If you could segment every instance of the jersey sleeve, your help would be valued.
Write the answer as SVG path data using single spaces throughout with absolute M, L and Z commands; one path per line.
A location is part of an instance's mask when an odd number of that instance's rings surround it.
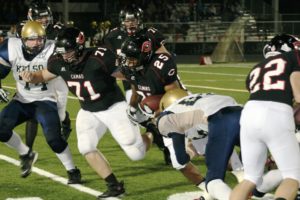
M 117 68 L 115 65 L 116 56 L 114 52 L 109 48 L 105 46 L 103 46 L 96 48 L 94 51 L 94 56 L 95 60 L 93 62 L 94 65 L 101 65 L 103 70 L 104 71 L 109 74 L 112 74 Z
M 146 34 L 151 40 L 152 42 L 152 46 L 154 47 L 154 51 L 155 51 L 163 45 L 165 41 L 165 38 L 161 32 L 156 29 L 152 27 L 150 28 L 148 28 Z
M 50 56 L 47 63 L 47 70 L 51 73 L 56 75 L 59 76 L 59 71 L 60 67 L 62 64 L 62 62 L 60 58 L 55 54 L 54 54 Z
M 8 48 L 8 39 L 6 39 L 0 46 L 0 79 L 2 79 L 6 77 L 10 71 L 11 70 L 11 66 L 9 61 Z
M 116 42 L 118 34 L 119 29 L 115 28 L 113 29 L 112 29 L 109 33 L 104 36 L 103 41 L 104 44 L 115 51 L 116 52 L 118 48 L 121 48 L 120 47 L 120 46 L 118 47 L 116 44 L 118 42 Z
M 177 66 L 174 60 L 170 57 L 169 58 L 167 61 L 162 61 L 160 62 L 164 62 L 162 67 L 161 70 L 162 78 L 163 78 L 166 85 L 170 84 L 177 80 L 178 79 L 177 74 Z M 155 61 L 154 64 L 155 66 Z M 162 53 L 161 55 L 163 55 Z M 158 65 L 157 63 L 156 65 Z

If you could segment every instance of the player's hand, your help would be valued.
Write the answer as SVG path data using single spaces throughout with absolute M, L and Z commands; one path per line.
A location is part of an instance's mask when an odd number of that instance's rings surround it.
M 149 107 L 149 106 L 145 104 L 144 106 L 143 104 L 143 109 L 139 103 L 138 106 L 141 112 L 148 117 L 153 119 L 154 117 L 155 119 L 156 113 L 156 112 Z
M 149 120 L 149 117 L 144 114 L 143 113 L 140 109 L 130 106 L 127 109 L 127 114 L 130 120 L 135 124 L 140 124 Z
M 9 97 L 8 96 L 10 93 L 6 90 L 5 90 L 2 88 L 0 88 L 0 102 L 5 102 L 5 103 L 9 102 Z
M 23 81 L 27 82 L 31 82 L 33 78 L 33 76 L 32 72 L 28 71 L 21 71 L 23 72 L 19 72 L 21 73 L 19 74 Z

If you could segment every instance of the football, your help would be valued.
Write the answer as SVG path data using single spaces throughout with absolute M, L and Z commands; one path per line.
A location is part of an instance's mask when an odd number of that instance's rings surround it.
M 140 103 L 140 105 L 141 109 L 147 113 L 153 112 L 151 113 L 153 113 L 159 109 L 159 107 L 160 101 L 163 95 L 151 95 L 153 96 L 148 96 L 143 99 Z

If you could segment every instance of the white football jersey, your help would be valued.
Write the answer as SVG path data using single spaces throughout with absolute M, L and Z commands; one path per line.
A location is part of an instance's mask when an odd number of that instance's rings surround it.
M 19 73 L 23 71 L 30 71 L 34 72 L 47 68 L 47 63 L 48 59 L 54 50 L 55 44 L 53 41 L 47 41 L 43 50 L 30 61 L 25 59 L 22 50 L 22 43 L 21 39 L 17 38 L 8 38 L 8 51 L 10 67 L 13 72 L 14 79 L 16 80 L 16 84 L 17 90 L 16 94 L 13 98 L 23 103 L 27 103 L 35 101 L 41 101 L 48 100 L 56 102 L 56 95 L 53 84 L 53 80 L 46 83 L 42 83 L 36 84 L 27 83 L 20 78 Z
M 192 94 L 182 98 L 178 100 L 165 109 L 165 111 L 170 111 L 174 113 L 179 113 L 186 112 L 199 109 L 203 111 L 205 116 L 206 117 L 207 117 L 215 113 L 221 109 L 227 107 L 233 106 L 237 106 L 239 105 L 232 97 L 228 96 L 219 95 L 208 93 L 203 93 L 201 94 Z M 187 131 L 186 132 L 187 137 L 192 138 L 197 136 L 193 134 L 196 134 L 198 130 L 201 130 L 208 131 L 208 125 L 205 123 L 201 123 Z

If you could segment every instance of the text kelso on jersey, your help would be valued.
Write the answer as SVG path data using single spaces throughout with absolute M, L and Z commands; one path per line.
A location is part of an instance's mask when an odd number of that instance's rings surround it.
M 41 64 L 37 64 L 39 65 L 31 65 L 33 66 L 27 65 L 16 65 L 16 70 L 17 72 L 28 71 L 34 71 L 32 72 L 37 71 L 44 69 L 44 66 Z

